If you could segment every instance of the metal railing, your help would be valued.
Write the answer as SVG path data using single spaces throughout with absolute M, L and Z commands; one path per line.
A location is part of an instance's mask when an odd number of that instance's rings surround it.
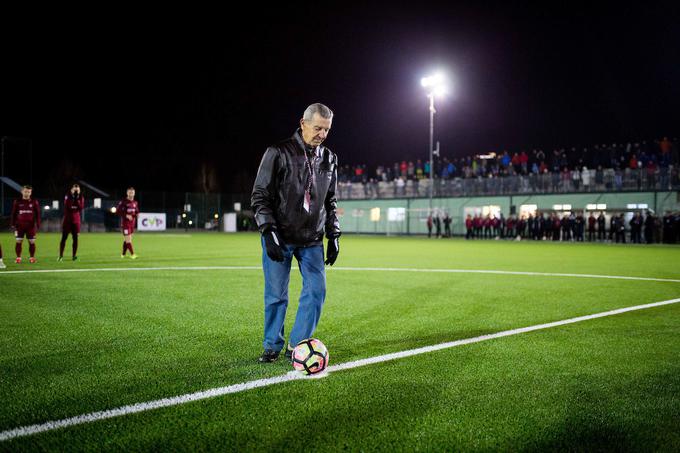
M 425 198 L 430 196 L 432 190 L 435 197 L 486 196 L 524 194 L 538 194 L 643 191 L 661 191 L 680 190 L 680 181 L 677 168 L 669 167 L 651 173 L 644 169 L 634 169 L 616 170 L 612 169 L 596 170 L 589 170 L 586 177 L 581 173 L 578 179 L 574 179 L 570 173 L 551 173 L 490 177 L 435 179 L 432 186 L 429 179 L 397 179 L 393 181 L 342 182 L 338 183 L 338 198 L 346 200 L 355 199 Z

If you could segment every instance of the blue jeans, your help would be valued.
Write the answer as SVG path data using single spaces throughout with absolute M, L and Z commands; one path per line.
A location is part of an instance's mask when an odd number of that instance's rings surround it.
M 264 239 L 262 239 L 263 252 L 262 257 L 265 281 L 264 302 L 264 348 L 276 351 L 282 350 L 285 344 L 284 323 L 289 299 L 288 290 L 292 259 L 295 255 L 303 281 L 303 285 L 299 301 L 299 305 L 289 342 L 293 346 L 303 340 L 311 337 L 315 330 L 319 320 L 326 293 L 326 280 L 324 264 L 324 254 L 322 245 L 306 247 L 284 246 L 284 262 L 278 262 L 271 260 L 266 253 L 264 245 Z

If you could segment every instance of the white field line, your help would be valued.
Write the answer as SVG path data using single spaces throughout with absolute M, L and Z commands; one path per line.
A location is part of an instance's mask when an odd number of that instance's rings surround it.
M 328 267 L 328 271 L 391 272 L 430 273 L 458 273 L 534 276 L 557 277 L 565 277 L 607 279 L 680 283 L 680 279 L 628 276 L 592 274 L 542 272 L 493 270 L 459 269 L 395 268 L 371 267 Z M 207 270 L 262 270 L 261 266 L 169 266 L 165 267 L 128 267 L 61 269 L 27 270 L 1 271 L 0 276 L 4 275 L 42 273 L 100 272 L 160 271 L 184 271 Z
M 268 386 L 296 380 L 314 378 L 305 376 L 293 371 L 283 375 L 246 382 L 178 396 L 124 406 L 113 409 L 89 413 L 69 418 L 15 428 L 0 433 L 0 441 L 23 437 L 57 429 L 151 410 L 179 405 L 191 402 Z M 418 355 L 455 347 L 540 330 L 576 323 L 593 319 L 616 315 L 628 312 L 673 304 L 680 302 L 680 298 L 628 307 L 547 323 L 503 331 L 495 333 L 382 355 L 339 364 L 331 366 L 323 374 L 331 373 Z

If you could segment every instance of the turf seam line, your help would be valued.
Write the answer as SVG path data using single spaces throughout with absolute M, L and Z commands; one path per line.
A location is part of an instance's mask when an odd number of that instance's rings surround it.
M 183 395 L 123 406 L 108 410 L 94 412 L 73 417 L 20 427 L 0 432 L 0 442 L 76 425 L 173 406 L 229 394 L 237 393 L 253 389 L 286 382 L 310 378 L 293 371 L 283 375 L 260 379 Z M 399 359 L 469 344 L 531 332 L 629 312 L 673 304 L 680 302 L 680 298 L 628 307 L 541 324 L 509 330 L 428 346 L 347 362 L 336 365 L 329 366 L 326 372 L 331 373 Z
M 590 278 L 665 282 L 680 283 L 680 279 L 628 276 L 593 274 L 563 273 L 549 272 L 517 271 L 495 270 L 461 269 L 383 268 L 379 267 L 336 267 L 327 269 L 331 271 L 359 271 L 382 272 L 408 272 L 431 273 L 459 273 L 534 276 L 561 277 Z M 117 272 L 141 271 L 210 270 L 261 270 L 262 266 L 182 266 L 176 267 L 169 266 L 165 267 L 125 267 L 103 268 L 63 269 L 21 270 L 0 272 L 0 276 L 5 275 L 40 273 L 61 273 L 84 272 Z

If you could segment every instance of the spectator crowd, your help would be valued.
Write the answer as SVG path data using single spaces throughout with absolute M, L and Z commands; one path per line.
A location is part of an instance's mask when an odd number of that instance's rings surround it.
M 483 192 L 569 192 L 630 189 L 635 190 L 667 190 L 680 185 L 678 170 L 680 162 L 678 140 L 665 138 L 659 140 L 620 144 L 600 144 L 587 148 L 555 149 L 548 153 L 539 148 L 529 151 L 490 153 L 458 158 L 436 157 L 433 176 L 440 184 L 455 180 L 478 180 L 485 183 Z M 405 190 L 407 185 L 415 187 L 412 195 L 419 196 L 418 185 L 426 182 L 430 175 L 430 161 L 410 161 L 403 160 L 389 165 L 379 165 L 373 168 L 363 165 L 345 165 L 340 167 L 338 176 L 341 197 L 352 198 L 351 192 L 345 190 L 353 184 L 365 185 L 363 197 L 379 197 L 377 183 L 392 183 L 394 193 L 389 196 L 406 195 Z M 514 178 L 518 180 L 515 186 L 503 185 L 503 179 Z

